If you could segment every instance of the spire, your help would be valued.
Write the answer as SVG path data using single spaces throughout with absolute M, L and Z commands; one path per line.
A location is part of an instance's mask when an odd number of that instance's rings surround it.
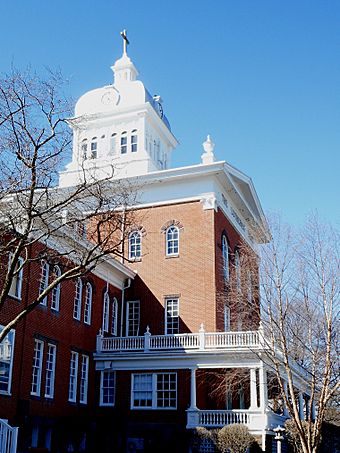
M 204 164 L 209 164 L 214 162 L 215 161 L 215 157 L 213 152 L 215 145 L 212 141 L 210 135 L 207 135 L 207 137 L 206 141 L 204 141 L 202 145 L 203 145 L 204 152 L 201 156 L 202 162 Z
M 127 37 L 127 33 L 125 29 L 120 33 L 123 40 L 123 53 L 121 58 L 117 60 L 111 68 L 114 73 L 114 77 L 115 85 L 124 84 L 136 80 L 137 76 L 138 76 L 138 72 L 136 68 L 127 54 L 127 47 L 130 43 Z

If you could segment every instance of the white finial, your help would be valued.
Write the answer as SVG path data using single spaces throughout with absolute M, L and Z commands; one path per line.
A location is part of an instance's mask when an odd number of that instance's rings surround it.
M 202 163 L 205 164 L 213 163 L 215 160 L 214 153 L 213 153 L 215 145 L 212 141 L 210 135 L 207 135 L 207 137 L 206 141 L 203 142 L 203 145 L 204 153 L 201 155 Z
M 130 44 L 128 39 L 127 36 L 125 28 L 120 34 L 122 36 L 123 40 L 123 54 L 126 55 L 127 53 L 127 45 Z

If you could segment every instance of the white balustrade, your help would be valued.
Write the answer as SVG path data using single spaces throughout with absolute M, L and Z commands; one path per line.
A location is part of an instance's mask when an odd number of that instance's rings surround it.
M 199 426 L 210 427 L 219 427 L 231 424 L 241 424 L 250 425 L 250 415 L 248 411 L 244 410 L 208 410 L 199 410 Z
M 18 428 L 16 427 L 11 427 L 5 420 L 1 419 L 0 420 L 0 452 L 9 453 L 16 453 L 17 444 Z
M 97 338 L 97 352 L 143 351 L 176 350 L 180 351 L 193 350 L 236 349 L 234 348 L 257 348 L 260 346 L 259 339 L 259 331 L 231 332 L 215 332 L 209 333 L 202 331 L 198 333 L 190 333 L 170 335 L 152 335 L 148 330 L 143 336 L 129 337 L 102 337 L 100 334 Z

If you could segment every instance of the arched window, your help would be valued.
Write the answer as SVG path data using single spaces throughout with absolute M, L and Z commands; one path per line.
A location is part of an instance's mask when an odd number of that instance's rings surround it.
M 127 152 L 127 132 L 125 131 L 121 133 L 120 146 L 121 155 L 122 154 L 126 154 Z
M 73 315 L 74 319 L 80 320 L 81 319 L 81 315 L 82 295 L 82 281 L 79 277 L 76 281 L 75 286 L 74 308 Z
M 141 233 L 138 231 L 134 231 L 130 233 L 129 238 L 129 259 L 132 260 L 137 260 L 141 258 Z
M 235 270 L 236 286 L 238 291 L 242 290 L 241 289 L 241 268 L 240 255 L 238 250 L 236 250 L 235 253 Z
M 103 317 L 102 328 L 103 332 L 108 332 L 109 328 L 109 305 L 110 301 L 108 292 L 106 291 L 104 295 L 103 304 Z
M 166 254 L 167 256 L 178 255 L 179 253 L 179 228 L 173 225 L 166 230 Z
M 224 234 L 222 237 L 222 250 L 223 270 L 223 276 L 225 281 L 228 281 L 229 279 L 229 250 L 227 238 Z
M 117 135 L 118 134 L 114 133 L 111 135 L 110 142 L 110 153 L 114 155 L 114 153 L 115 155 L 117 151 L 116 148 L 116 141 Z
M 97 157 L 97 137 L 93 137 L 91 141 L 91 159 L 96 159 Z
M 131 133 L 131 152 L 137 152 L 137 131 L 135 128 Z
M 49 265 L 46 260 L 42 260 L 41 265 L 41 275 L 39 287 L 39 295 L 43 293 L 48 286 L 49 274 Z M 41 300 L 40 304 L 46 306 L 48 297 L 46 296 Z
M 87 147 L 88 147 L 87 143 L 87 139 L 83 139 L 81 143 L 81 153 L 83 160 L 86 160 L 87 158 Z
M 92 285 L 89 283 L 87 283 L 86 286 L 85 298 L 84 313 L 84 323 L 88 324 L 89 325 L 91 324 L 92 304 Z
M 51 302 L 51 309 L 57 311 L 59 311 L 60 302 L 60 298 L 61 284 L 59 283 L 58 285 L 54 287 L 52 291 Z M 53 268 L 53 276 L 55 280 L 61 276 L 61 271 L 59 266 L 55 265 Z
M 118 302 L 116 298 L 113 298 L 112 305 L 112 318 L 111 333 L 112 335 L 117 336 L 118 315 Z

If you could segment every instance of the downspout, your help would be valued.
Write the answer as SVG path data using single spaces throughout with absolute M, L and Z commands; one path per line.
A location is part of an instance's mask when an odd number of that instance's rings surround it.
M 126 214 L 126 207 L 124 204 L 122 215 L 122 220 L 121 239 L 121 245 L 120 250 L 121 254 L 121 258 L 120 260 L 123 265 L 125 261 L 124 255 L 125 249 L 124 251 L 125 237 L 125 232 Z

